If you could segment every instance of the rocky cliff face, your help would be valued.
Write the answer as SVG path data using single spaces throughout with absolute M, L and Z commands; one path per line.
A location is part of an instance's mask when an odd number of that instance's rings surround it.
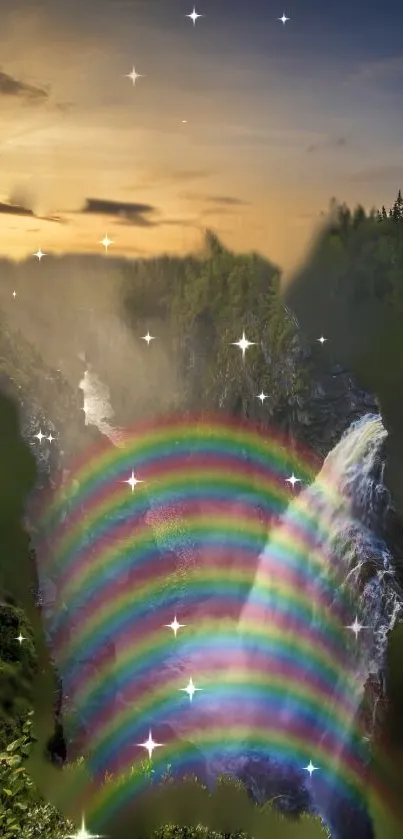
M 230 414 L 247 418 L 265 427 L 274 426 L 296 441 L 314 451 L 322 458 L 336 445 L 343 433 L 353 421 L 368 413 L 379 413 L 379 407 L 375 396 L 359 387 L 352 374 L 331 359 L 326 343 L 307 346 L 297 328 L 284 353 L 275 352 L 268 341 L 263 340 L 261 345 L 266 367 L 272 374 L 274 387 L 263 387 L 269 397 L 263 404 L 256 398 L 262 389 L 261 382 L 250 372 L 247 364 L 243 365 L 242 376 L 236 381 L 231 381 L 218 366 L 216 393 L 206 396 L 205 383 L 217 340 L 211 317 L 208 312 L 204 312 L 196 318 L 184 349 L 184 367 L 189 399 L 192 407 L 204 410 L 221 408 Z
M 333 363 L 323 352 L 321 346 L 317 349 L 306 348 L 301 343 L 294 348 L 294 364 L 305 371 L 307 383 L 303 393 L 295 395 L 291 394 L 275 407 L 272 416 L 273 422 L 285 428 L 301 443 L 305 444 L 323 458 L 336 445 L 343 433 L 353 421 L 368 413 L 379 413 L 379 408 L 376 397 L 360 388 L 355 381 L 351 373 L 338 364 Z

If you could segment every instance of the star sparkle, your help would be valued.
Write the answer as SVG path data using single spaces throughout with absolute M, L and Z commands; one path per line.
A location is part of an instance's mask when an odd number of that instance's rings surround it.
M 299 483 L 301 479 L 297 478 L 293 472 L 290 477 L 285 479 L 292 487 L 293 488 L 298 481 Z
M 128 484 L 131 488 L 132 494 L 134 491 L 134 489 L 136 485 L 143 482 L 143 481 L 135 477 L 133 470 L 132 471 L 130 478 L 125 480 L 123 482 Z
M 100 242 L 104 247 L 105 248 L 105 252 L 107 252 L 109 246 L 114 243 L 113 241 L 108 238 L 108 234 L 106 233 L 104 238 Z
M 155 340 L 154 336 L 151 336 L 148 331 L 146 335 L 144 336 L 142 336 L 142 340 L 146 341 L 148 345 L 149 345 L 152 340 Z
M 133 66 L 131 73 L 125 75 L 125 77 L 131 79 L 134 87 L 137 79 L 141 78 L 145 76 L 143 74 L 139 74 L 135 71 L 135 67 Z
M 33 436 L 38 439 L 41 444 L 42 440 L 45 436 L 40 429 L 38 433 Z
M 245 358 L 245 354 L 246 350 L 247 349 L 251 346 L 255 346 L 257 342 L 251 342 L 247 340 L 245 336 L 245 332 L 243 330 L 242 338 L 240 339 L 236 342 L 231 342 L 233 346 L 238 346 L 242 351 L 242 357 Z
M 322 336 L 316 340 L 319 342 L 323 347 L 323 345 L 327 340 L 328 339 Z
M 191 703 L 194 693 L 197 691 L 203 690 L 200 688 L 196 688 L 191 677 L 190 678 L 187 687 L 179 689 L 180 691 L 185 692 L 189 695 L 189 699 Z
M 85 824 L 85 819 L 83 815 L 81 825 L 78 829 L 76 833 L 67 835 L 66 839 L 104 839 L 104 835 L 100 834 L 93 834 L 88 831 Z
M 53 437 L 51 433 L 47 436 L 46 440 L 47 439 L 50 443 L 56 438 Z
M 46 253 L 42 252 L 41 248 L 40 247 L 37 252 L 32 255 L 38 259 L 39 263 L 43 257 L 46 256 Z
M 303 768 L 309 773 L 310 777 L 312 777 L 313 772 L 319 769 L 317 768 L 320 768 L 313 765 L 311 759 L 309 763 L 306 767 Z
M 151 729 L 149 732 L 148 740 L 143 743 L 136 744 L 140 747 L 145 748 L 148 752 L 150 760 L 152 757 L 152 753 L 154 749 L 162 746 L 163 744 L 156 743 L 153 739 L 152 736 Z
M 255 397 L 260 400 L 262 404 L 263 404 L 266 398 L 268 398 L 268 396 L 262 390 L 260 394 Z
M 362 625 L 358 620 L 357 615 L 354 620 L 353 624 L 345 627 L 346 629 L 350 629 L 355 635 L 356 641 L 358 637 L 358 636 L 362 629 L 368 629 L 369 627 Z
M 192 20 L 194 27 L 196 23 L 196 21 L 200 18 L 204 16 L 205 15 L 198 14 L 196 11 L 195 6 L 191 14 L 187 14 L 186 17 L 190 18 Z
M 164 625 L 164 626 L 173 630 L 175 637 L 177 636 L 177 633 L 179 629 L 184 627 L 187 625 L 180 624 L 177 620 L 176 614 L 174 618 L 174 620 L 170 623 L 172 624 Z
M 278 18 L 279 22 L 280 20 L 284 26 L 286 22 L 290 20 L 290 18 L 286 16 L 284 12 L 283 13 L 282 17 Z
M 21 644 L 25 640 L 27 639 L 22 634 L 20 630 L 19 636 L 18 636 L 14 639 L 16 640 Z
M 16 291 L 14 290 L 12 293 L 12 295 L 14 298 L 14 300 L 17 295 Z

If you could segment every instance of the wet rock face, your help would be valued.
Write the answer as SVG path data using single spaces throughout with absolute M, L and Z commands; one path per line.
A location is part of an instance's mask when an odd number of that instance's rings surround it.
M 379 413 L 379 408 L 376 397 L 359 387 L 352 374 L 340 365 L 329 360 L 326 349 L 320 346 L 311 350 L 300 343 L 296 348 L 294 363 L 305 370 L 308 383 L 304 393 L 295 397 L 291 394 L 280 404 L 275 409 L 272 415 L 272 422 L 291 434 L 295 439 L 323 457 L 334 447 L 350 424 L 367 413 Z
M 217 390 L 215 394 L 216 404 L 207 404 L 214 400 L 213 391 L 206 397 L 205 380 L 208 368 L 211 364 L 217 335 L 211 313 L 206 309 L 198 315 L 187 338 L 184 356 L 184 373 L 187 394 L 191 407 L 197 410 L 220 409 L 235 417 L 243 417 L 267 427 L 273 426 L 315 452 L 322 458 L 335 446 L 344 432 L 353 421 L 368 413 L 379 413 L 379 407 L 375 396 L 359 386 L 351 372 L 335 361 L 329 341 L 322 344 L 316 341 L 307 342 L 295 321 L 295 333 L 281 353 L 263 339 L 261 349 L 264 356 L 266 368 L 273 373 L 275 381 L 275 390 L 267 389 L 268 398 L 262 406 L 256 396 L 262 388 L 260 380 L 255 379 L 249 364 L 244 366 L 242 381 L 221 380 L 221 371 L 217 369 Z M 305 386 L 297 388 L 296 383 L 302 380 Z

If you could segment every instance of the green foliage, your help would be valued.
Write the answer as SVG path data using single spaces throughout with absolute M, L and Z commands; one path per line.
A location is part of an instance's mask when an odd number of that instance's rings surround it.
M 397 197 L 388 214 L 384 206 L 379 212 L 371 211 L 368 215 L 360 205 L 352 213 L 344 204 L 338 208 L 336 214 L 336 224 L 325 241 L 329 256 L 328 262 L 337 265 L 337 277 L 327 276 L 328 293 L 334 296 L 341 294 L 352 305 L 382 300 L 395 310 L 403 311 L 403 199 L 400 189 Z M 351 276 L 351 265 L 354 265 L 354 277 Z
M 62 818 L 55 808 L 41 799 L 24 765 L 30 753 L 32 738 L 33 712 L 29 712 L 22 725 L 21 736 L 10 743 L 0 755 L 0 835 L 6 839 L 62 839 L 75 833 L 76 829 L 72 823 Z M 214 831 L 200 824 L 189 827 L 184 827 L 168 824 L 151 832 L 151 836 L 160 839 L 221 839 L 247 839 L 247 834 L 240 831 L 225 834 Z M 217 801 L 228 793 L 228 802 L 235 801 L 231 796 L 242 794 L 246 803 L 244 786 L 239 782 L 222 775 L 219 779 L 213 795 Z M 303 817 L 300 823 L 310 829 L 306 837 L 328 837 L 328 831 L 314 818 Z M 192 790 L 205 790 L 195 778 L 190 777 L 184 780 L 186 798 L 192 795 Z M 152 761 L 144 760 L 138 770 L 152 782 L 153 774 Z M 282 836 L 281 825 L 286 829 L 287 820 L 278 813 L 275 820 L 277 836 Z M 121 778 L 115 780 L 111 777 L 106 777 L 104 783 L 108 785 L 122 784 Z M 172 781 L 169 764 L 164 777 L 165 784 L 169 786 Z M 294 833 L 285 832 L 284 836 L 298 836 L 298 825 L 294 822 Z M 271 801 L 263 809 L 270 815 Z M 253 810 L 248 804 L 249 813 Z
M 178 352 L 183 371 L 182 408 L 216 410 L 222 406 L 232 412 L 240 401 L 245 415 L 257 410 L 256 396 L 261 388 L 269 395 L 272 410 L 289 397 L 296 398 L 306 385 L 304 371 L 297 367 L 293 353 L 296 329 L 292 319 L 285 310 L 279 293 L 280 273 L 276 267 L 256 253 L 236 254 L 227 250 L 213 233 L 206 231 L 206 254 L 204 258 L 188 257 L 182 260 L 162 259 L 127 265 L 124 271 L 124 300 L 126 317 L 137 329 L 146 317 L 161 317 L 168 326 L 172 345 Z M 241 338 L 243 330 L 248 340 L 257 344 L 249 350 L 244 364 L 238 348 L 232 345 Z
M 31 630 L 21 609 L 6 603 L 0 603 L 0 750 L 5 748 L 9 741 L 20 735 L 22 722 L 31 706 L 31 688 L 32 680 L 36 670 L 36 657 Z M 26 639 L 20 644 L 17 639 L 20 632 Z
M 68 833 L 73 833 L 73 826 L 62 819 L 55 809 L 41 800 L 25 768 L 24 763 L 29 754 L 32 737 L 32 711 L 28 715 L 22 726 L 21 736 L 9 744 L 4 751 L 0 753 L 0 835 L 5 839 L 61 839 Z
M 206 232 L 206 258 L 188 257 L 184 259 L 167 257 L 151 260 L 128 261 L 123 267 L 123 314 L 132 327 L 139 325 L 160 318 L 168 325 L 171 343 L 181 355 L 185 377 L 183 403 L 187 408 L 204 407 L 211 409 L 224 406 L 235 412 L 240 404 L 242 413 L 249 415 L 259 388 L 269 395 L 271 415 L 284 404 L 288 410 L 304 393 L 310 374 L 308 364 L 298 356 L 299 340 L 294 322 L 285 309 L 280 294 L 280 270 L 255 253 L 238 255 L 228 251 L 213 233 Z M 59 839 L 74 831 L 73 826 L 62 819 L 56 810 L 41 799 L 24 766 L 32 738 L 32 716 L 30 712 L 30 687 L 37 663 L 31 634 L 21 611 L 8 604 L 0 604 L 0 835 L 6 839 Z M 332 302 L 342 297 L 354 308 L 370 300 L 381 300 L 393 310 L 403 313 L 403 200 L 400 190 L 392 209 L 367 213 L 360 205 L 352 212 L 345 204 L 337 208 L 335 223 L 327 234 L 318 257 L 320 282 L 326 298 Z M 3 342 L 7 359 L 0 359 L 0 372 L 3 367 L 9 376 L 29 389 L 31 378 L 42 374 L 43 364 L 22 341 L 18 351 L 25 356 L 22 365 L 4 326 Z M 186 828 L 169 824 L 154 832 L 155 839 L 217 839 L 220 835 L 201 825 Z M 244 332 L 249 341 L 256 342 L 243 363 L 239 348 L 232 346 Z M 152 761 L 145 761 L 139 769 L 151 782 L 153 777 Z M 20 645 L 15 639 L 20 630 L 27 639 Z M 246 839 L 246 833 L 231 833 L 233 839 Z M 179 586 L 183 580 L 175 578 L 165 584 Z M 110 777 L 105 777 L 106 785 L 120 782 Z M 172 780 L 168 767 L 165 781 Z M 69 766 L 62 769 L 68 779 Z M 356 267 L 351 277 L 352 263 Z

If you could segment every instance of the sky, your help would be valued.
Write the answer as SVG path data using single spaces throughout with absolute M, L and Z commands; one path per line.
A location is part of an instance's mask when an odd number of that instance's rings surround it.
M 187 252 L 200 246 L 205 228 L 212 228 L 234 251 L 256 250 L 286 269 L 301 258 L 332 196 L 351 205 L 390 206 L 403 182 L 403 49 L 401 42 L 403 9 L 399 0 L 391 0 L 386 10 L 377 0 L 340 0 L 336 3 L 300 0 L 197 0 L 195 26 L 190 18 L 194 0 L 17 0 L 1 0 L 0 53 L 0 256 L 21 260 L 41 249 L 44 253 L 104 253 L 130 257 Z M 112 242 L 107 252 L 100 243 L 106 233 Z M 134 83 L 126 76 L 134 69 L 140 76 Z

